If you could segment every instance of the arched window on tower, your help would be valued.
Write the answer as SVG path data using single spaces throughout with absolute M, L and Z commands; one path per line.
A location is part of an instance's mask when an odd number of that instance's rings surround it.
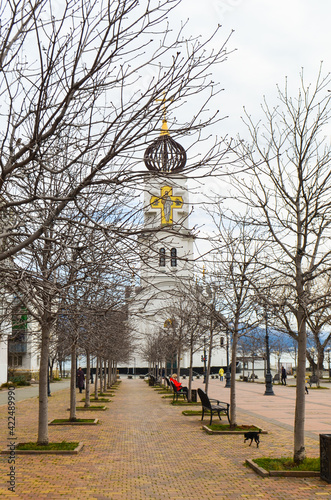
M 177 250 L 176 248 L 172 248 L 171 251 L 171 267 L 176 267 L 177 265 Z
M 165 254 L 166 254 L 165 248 L 160 248 L 159 255 L 159 265 L 160 267 L 164 267 L 165 265 L 165 256 L 166 258 Z

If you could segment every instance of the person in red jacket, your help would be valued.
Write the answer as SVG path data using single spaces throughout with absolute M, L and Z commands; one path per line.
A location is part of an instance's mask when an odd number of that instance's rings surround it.
M 174 384 L 177 390 L 177 391 L 181 390 L 186 393 L 186 397 L 188 394 L 188 388 L 184 386 L 179 382 L 178 382 L 177 378 L 177 374 L 173 374 L 171 378 L 170 376 L 170 381 Z

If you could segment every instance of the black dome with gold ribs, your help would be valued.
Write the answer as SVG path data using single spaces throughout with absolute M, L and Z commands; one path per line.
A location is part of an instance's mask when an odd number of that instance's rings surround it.
M 156 172 L 164 172 L 168 173 L 179 172 L 183 170 L 185 166 L 187 157 L 184 148 L 178 143 L 170 137 L 166 127 L 166 122 L 164 119 L 162 128 L 161 135 L 148 146 L 144 155 L 144 161 L 148 170 Z

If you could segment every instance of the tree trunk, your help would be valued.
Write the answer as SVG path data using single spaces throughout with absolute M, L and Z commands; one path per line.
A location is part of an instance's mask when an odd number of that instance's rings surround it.
M 112 360 L 108 359 L 108 370 L 107 385 L 108 390 L 111 386 L 111 361 Z
M 105 393 L 107 389 L 107 362 L 105 358 L 104 360 L 104 370 L 103 387 L 103 392 Z
M 113 382 L 114 384 L 117 380 L 117 361 L 114 360 L 113 362 L 114 370 L 113 378 Z
M 180 381 L 180 377 L 181 361 L 181 347 L 179 347 L 177 353 L 178 362 L 178 366 L 177 379 L 179 383 Z
M 305 313 L 302 307 L 299 306 L 299 310 L 297 314 L 298 334 L 298 365 L 297 370 L 296 393 L 295 421 L 294 430 L 294 456 L 293 458 L 295 463 L 299 463 L 304 460 L 306 455 L 305 452 L 304 426 L 305 420 L 305 381 L 306 359 L 306 328 Z
M 85 402 L 84 407 L 90 407 L 90 356 L 89 349 L 86 349 L 86 358 L 87 362 L 86 377 Z
M 70 418 L 69 416 L 70 421 L 75 421 L 76 419 L 76 364 L 76 345 L 74 342 L 71 349 L 71 373 L 70 394 Z
M 52 358 L 50 364 L 50 373 L 49 378 L 50 376 L 50 382 L 53 382 L 54 380 L 54 360 L 55 362 L 54 358 Z
M 236 402 L 236 382 L 235 378 L 236 372 L 236 359 L 237 353 L 238 333 L 236 328 L 233 334 L 232 348 L 231 371 L 231 378 L 230 401 L 230 416 L 231 428 L 233 428 L 237 425 Z
M 99 369 L 100 373 L 100 388 L 99 392 L 102 393 L 103 391 L 103 375 L 104 377 L 103 370 L 103 361 L 101 357 L 100 358 L 100 371 Z
M 208 389 L 210 373 L 211 363 L 212 352 L 213 336 L 213 332 L 211 327 L 210 336 L 210 340 L 208 352 L 207 372 L 206 374 L 205 391 L 207 395 L 208 393 Z
M 320 383 L 320 379 L 323 375 L 324 352 L 323 347 L 320 345 L 318 345 L 317 354 L 317 368 L 318 384 L 319 387 Z
M 116 381 L 116 364 L 114 360 L 112 362 L 112 370 L 111 375 L 112 373 L 111 385 L 113 385 Z
M 94 389 L 95 399 L 98 400 L 98 378 L 99 362 L 99 358 L 97 355 L 96 360 L 96 367 L 95 380 Z
M 192 387 L 193 369 L 193 343 L 191 344 L 190 353 L 190 358 L 189 371 L 189 375 L 188 394 L 188 400 L 191 401 L 192 397 L 192 393 L 191 391 Z
M 42 325 L 42 336 L 40 360 L 39 381 L 39 409 L 38 432 L 38 438 L 37 440 L 38 444 L 48 444 L 49 440 L 48 433 L 48 372 L 49 354 L 50 334 L 51 322 L 46 317 Z

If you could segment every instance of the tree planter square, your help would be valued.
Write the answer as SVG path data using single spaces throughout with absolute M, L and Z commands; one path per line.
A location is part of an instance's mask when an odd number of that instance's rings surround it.
M 297 477 L 301 478 L 310 477 L 320 477 L 320 471 L 298 471 L 272 470 L 268 471 L 258 465 L 251 459 L 246 459 L 246 464 L 253 469 L 256 473 L 262 477 Z

